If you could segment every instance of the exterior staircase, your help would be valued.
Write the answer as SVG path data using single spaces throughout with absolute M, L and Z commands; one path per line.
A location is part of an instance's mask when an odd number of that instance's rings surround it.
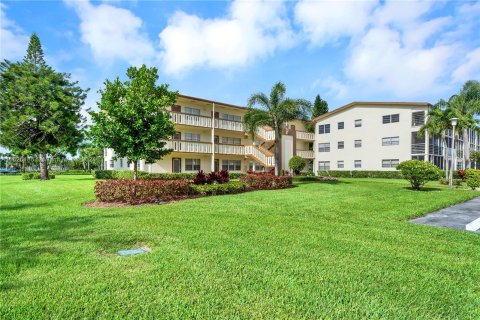
M 245 155 L 251 158 L 257 162 L 261 163 L 264 167 L 269 168 L 274 167 L 275 163 L 274 156 L 270 151 L 262 147 L 257 146 L 253 145 L 248 145 L 246 146 L 245 147 Z

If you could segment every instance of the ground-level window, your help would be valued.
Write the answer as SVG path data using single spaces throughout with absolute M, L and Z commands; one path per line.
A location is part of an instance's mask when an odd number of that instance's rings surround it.
M 254 171 L 264 171 L 264 168 L 262 164 L 255 162 L 250 161 L 249 164 L 249 170 Z
M 361 168 L 362 166 L 362 161 L 360 160 L 355 160 L 354 163 L 354 168 Z
M 104 169 L 107 169 L 108 164 L 106 160 L 104 163 Z
M 382 160 L 382 167 L 385 168 L 396 168 L 396 167 L 399 163 L 399 159 L 386 159 Z
M 343 160 L 339 160 L 338 162 L 337 160 L 337 168 L 339 169 L 343 169 L 344 167 L 344 162 Z
M 354 143 L 355 148 L 359 148 L 362 147 L 362 140 L 355 140 Z
M 388 146 L 395 145 L 399 145 L 399 137 L 397 136 L 395 137 L 388 137 L 382 138 L 382 146 Z
M 112 160 L 114 159 L 110 160 L 110 168 L 114 168 L 114 160 Z
M 188 107 L 184 107 L 184 113 L 189 114 L 196 115 L 200 115 L 200 109 L 192 108 Z
M 241 171 L 241 160 L 222 160 L 222 170 L 235 171 Z
M 319 161 L 318 164 L 318 170 L 330 170 L 330 161 Z
M 185 171 L 199 171 L 200 169 L 200 159 L 185 159 Z
M 338 149 L 344 149 L 344 141 L 338 141 Z
M 120 158 L 119 161 L 119 165 L 121 169 L 123 166 L 123 158 Z
M 319 143 L 319 152 L 330 152 L 330 143 Z
M 104 152 L 104 157 L 108 156 L 107 155 L 107 150 L 105 147 Z
M 185 140 L 188 141 L 200 141 L 200 134 L 194 133 L 185 133 Z

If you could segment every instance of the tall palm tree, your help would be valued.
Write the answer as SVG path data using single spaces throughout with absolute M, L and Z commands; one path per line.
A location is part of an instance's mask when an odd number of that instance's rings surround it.
M 477 81 L 468 81 L 463 87 L 459 94 L 452 96 L 449 100 L 449 105 L 458 111 L 458 117 L 465 120 L 461 128 L 459 126 L 459 131 L 461 130 L 463 142 L 463 151 L 465 167 L 466 169 L 470 168 L 470 144 L 468 132 L 469 129 L 474 130 L 478 130 L 478 124 L 474 121 L 468 121 L 468 119 L 473 120 L 475 115 L 480 114 L 480 83 Z
M 448 172 L 449 170 L 447 158 L 448 156 L 447 150 L 447 146 L 446 131 L 451 128 L 451 118 L 455 116 L 453 116 L 453 111 L 450 107 L 447 101 L 442 99 L 433 106 L 428 113 L 427 121 L 420 129 L 418 135 L 423 136 L 426 132 L 430 135 L 440 136 L 442 144 L 442 153 L 444 164 L 445 173 L 445 177 L 448 178 Z
M 278 82 L 272 88 L 269 96 L 263 93 L 256 93 L 251 95 L 247 104 L 249 108 L 244 117 L 245 130 L 255 139 L 255 134 L 258 128 L 262 126 L 269 126 L 275 131 L 275 151 L 274 155 L 275 167 L 275 175 L 279 175 L 279 158 L 280 160 L 279 147 L 283 128 L 286 122 L 298 119 L 306 121 L 311 113 L 311 103 L 303 99 L 293 99 L 285 97 L 286 87 L 282 82 Z M 253 108 L 257 106 L 261 108 Z

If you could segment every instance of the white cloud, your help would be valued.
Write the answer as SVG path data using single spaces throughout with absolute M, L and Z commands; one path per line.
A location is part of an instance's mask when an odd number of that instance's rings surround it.
M 295 20 L 302 28 L 309 41 L 313 44 L 318 45 L 323 45 L 329 42 L 334 42 L 343 37 L 351 37 L 363 33 L 365 29 L 370 22 L 369 18 L 374 7 L 377 5 L 378 1 L 315 1 L 303 0 L 298 2 L 295 8 Z
M 169 20 L 168 25 L 159 35 L 162 48 L 161 58 L 166 72 L 172 74 L 179 74 L 195 67 L 206 66 L 217 68 L 228 68 L 242 66 L 258 58 L 269 56 L 277 49 L 291 46 L 294 41 L 294 36 L 287 18 L 284 4 L 280 1 L 235 1 L 231 4 L 227 18 L 203 19 L 195 15 L 191 15 L 181 11 L 174 14 Z
M 453 73 L 453 79 L 458 82 L 465 82 L 472 79 L 480 79 L 480 47 L 466 54 L 466 62 L 455 69 Z
M 25 55 L 28 45 L 29 37 L 12 21 L 8 19 L 5 12 L 6 6 L 2 3 L 0 3 L 0 60 L 7 59 L 19 59 Z
M 138 65 L 151 61 L 155 56 L 155 50 L 146 33 L 142 32 L 143 21 L 129 10 L 106 4 L 101 4 L 97 6 L 92 5 L 89 1 L 66 1 L 67 5 L 73 7 L 79 16 L 81 21 L 80 28 L 82 41 L 90 46 L 96 60 L 100 63 L 111 63 L 116 59 L 127 61 L 129 64 Z

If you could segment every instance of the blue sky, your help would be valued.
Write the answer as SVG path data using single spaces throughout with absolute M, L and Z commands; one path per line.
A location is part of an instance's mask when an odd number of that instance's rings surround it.
M 71 73 L 81 86 L 92 88 L 85 107 L 94 107 L 98 97 L 97 91 L 106 78 L 124 77 L 127 66 L 145 64 L 159 68 L 160 81 L 185 94 L 236 104 L 244 105 L 250 93 L 261 91 L 267 92 L 276 81 L 283 81 L 287 86 L 287 96 L 312 100 L 318 94 L 328 101 L 331 110 L 352 101 L 420 101 L 435 102 L 456 92 L 467 79 L 480 79 L 480 1 L 286 1 L 106 1 L 102 2 L 74 1 L 1 1 L 0 57 L 14 60 L 21 59 L 25 52 L 29 35 L 34 31 L 40 36 L 48 63 L 60 71 Z

